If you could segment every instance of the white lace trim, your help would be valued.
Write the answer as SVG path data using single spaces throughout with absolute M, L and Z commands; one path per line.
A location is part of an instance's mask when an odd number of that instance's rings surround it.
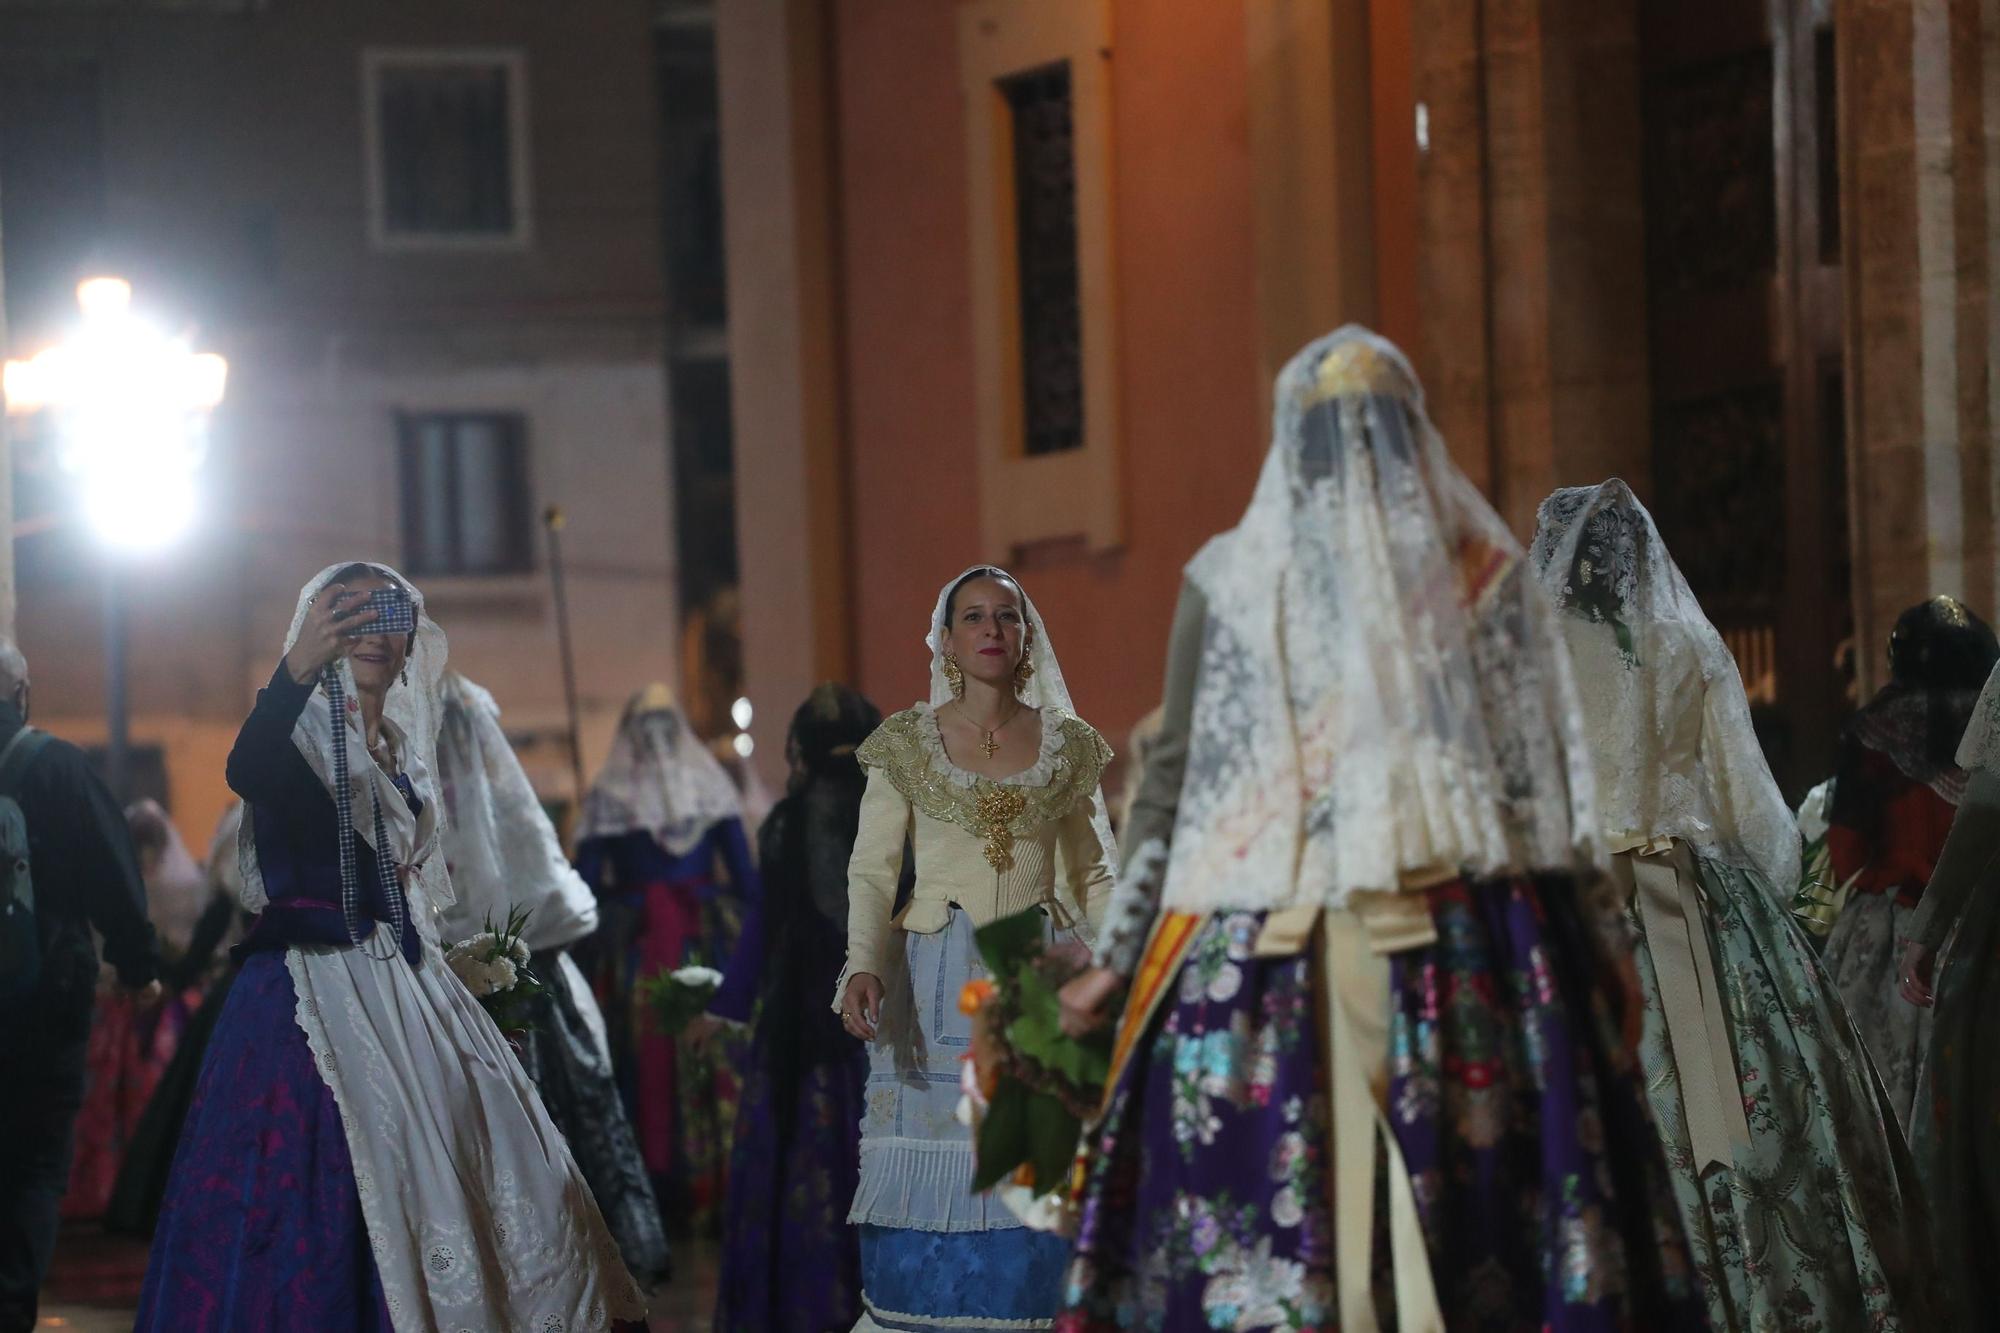
M 1135 849 L 1119 877 L 1098 933 L 1094 961 L 1128 979 L 1137 968 L 1144 946 L 1160 907 L 1161 892 L 1170 850 L 1165 839 L 1147 839 Z
M 1008 1320 L 969 1316 L 933 1317 L 883 1310 L 868 1299 L 864 1290 L 863 1297 L 865 1311 L 851 1333 L 896 1333 L 876 1322 L 875 1316 L 907 1324 L 944 1329 L 1001 1330 L 1028 1330 L 1051 1329 L 1054 1321 L 1030 1319 Z
M 961 1139 L 938 1140 L 883 1136 L 863 1139 L 860 1151 L 860 1183 L 847 1220 L 850 1224 L 932 1232 L 959 1233 L 1024 1229 L 1020 1218 L 991 1194 L 974 1194 L 970 1188 L 974 1170 L 974 1149 L 969 1134 Z
M 1037 709 L 1041 722 L 1041 736 L 1036 763 L 1013 775 L 1001 779 L 987 778 L 958 766 L 946 752 L 937 718 L 937 706 L 920 702 L 915 707 L 919 720 L 919 738 L 927 756 L 940 774 L 955 785 L 970 790 L 982 781 L 1000 786 L 1021 787 L 1047 787 L 1056 777 L 1056 759 L 1066 740 L 1062 727 L 1066 711 L 1053 705 Z

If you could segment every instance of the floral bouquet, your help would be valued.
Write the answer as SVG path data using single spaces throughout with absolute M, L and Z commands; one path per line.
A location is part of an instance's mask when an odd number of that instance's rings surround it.
M 489 916 L 484 931 L 451 946 L 445 953 L 447 965 L 479 1001 L 504 1035 L 523 1033 L 531 1026 L 530 1003 L 545 990 L 527 966 L 531 953 L 522 936 L 530 912 L 516 908 L 510 912 L 503 927 L 496 928 Z
M 694 962 L 676 969 L 660 971 L 642 980 L 638 988 L 641 998 L 652 1011 L 662 1033 L 670 1037 L 676 1037 L 704 1012 L 723 982 L 723 974 L 717 970 Z
M 1112 1035 L 1107 1029 L 1076 1040 L 1061 1031 L 1058 990 L 1088 965 L 1088 956 L 1078 945 L 1046 946 L 1043 914 L 1033 908 L 980 928 L 975 940 L 992 979 L 971 980 L 960 993 L 960 1009 L 972 1018 L 972 1041 L 962 1082 L 960 1118 L 973 1127 L 976 1159 L 974 1189 L 999 1189 L 1001 1199 L 1029 1225 L 1044 1230 L 1066 1230 L 1071 1222 L 1064 1195 L 1054 1194 L 1072 1178 L 1085 1123 L 1095 1117 L 1110 1070 Z

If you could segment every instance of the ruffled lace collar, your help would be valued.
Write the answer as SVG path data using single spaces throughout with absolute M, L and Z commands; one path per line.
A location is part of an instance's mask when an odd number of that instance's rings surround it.
M 918 720 L 917 737 L 930 763 L 938 773 L 956 786 L 969 790 L 983 783 L 1003 787 L 1039 788 L 1049 786 L 1056 778 L 1056 761 L 1067 740 L 1064 723 L 1068 715 L 1062 708 L 1051 705 L 1038 709 L 1042 724 L 1038 756 L 1032 765 L 1006 778 L 992 778 L 964 769 L 951 760 L 944 745 L 935 706 L 924 702 L 912 709 Z

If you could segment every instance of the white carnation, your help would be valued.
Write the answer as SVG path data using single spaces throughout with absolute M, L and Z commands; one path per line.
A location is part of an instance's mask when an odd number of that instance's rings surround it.
M 484 985 L 485 964 L 476 954 L 469 941 L 452 946 L 446 953 L 447 966 L 475 996 L 485 994 Z
M 513 942 L 509 951 L 512 958 L 519 965 L 524 966 L 529 963 L 531 955 L 530 950 L 524 939 L 517 937 Z
M 719 988 L 723 980 L 723 974 L 715 969 L 698 965 L 690 965 L 674 970 L 671 975 L 672 979 L 677 985 L 689 989 L 708 989 Z

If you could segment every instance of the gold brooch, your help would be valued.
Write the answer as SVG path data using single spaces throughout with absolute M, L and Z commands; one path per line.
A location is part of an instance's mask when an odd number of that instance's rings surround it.
M 977 797 L 974 816 L 974 832 L 985 839 L 984 855 L 990 866 L 997 872 L 1005 872 L 1012 864 L 1011 850 L 1014 840 L 1012 824 L 1026 809 L 1027 797 L 1019 790 L 990 784 Z

